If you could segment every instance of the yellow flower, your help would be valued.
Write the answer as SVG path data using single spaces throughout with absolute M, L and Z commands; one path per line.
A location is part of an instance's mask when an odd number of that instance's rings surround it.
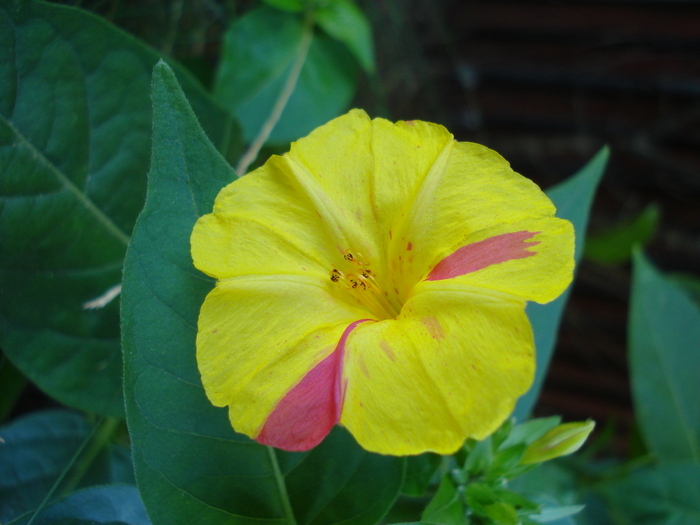
M 228 406 L 232 428 L 260 442 L 287 450 L 306 450 L 318 444 L 337 422 L 346 427 L 366 450 L 387 454 L 454 453 L 467 437 L 482 439 L 494 431 L 511 412 L 517 397 L 530 387 L 534 369 L 533 335 L 524 311 L 525 301 L 550 302 L 572 281 L 574 236 L 571 223 L 554 217 L 555 207 L 534 183 L 512 171 L 505 159 L 482 145 L 458 142 L 441 126 L 420 121 L 391 123 L 354 109 L 293 144 L 289 153 L 271 158 L 265 165 L 222 189 L 211 213 L 199 219 L 190 238 L 195 266 L 218 281 L 201 308 L 197 339 L 197 361 L 207 395 L 215 406 Z

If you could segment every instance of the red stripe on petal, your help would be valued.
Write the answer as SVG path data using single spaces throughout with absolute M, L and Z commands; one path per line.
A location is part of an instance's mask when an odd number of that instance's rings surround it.
M 344 396 L 344 386 L 342 380 L 343 357 L 348 336 L 358 324 L 369 320 L 363 319 L 351 323 L 344 331 L 335 350 L 315 367 L 294 387 L 283 397 L 269 416 L 256 439 L 260 443 L 289 451 L 305 451 L 314 447 L 323 440 L 340 418 Z
M 435 281 L 452 278 L 471 273 L 502 262 L 534 256 L 537 252 L 527 250 L 540 243 L 537 241 L 525 242 L 540 232 L 519 231 L 494 236 L 462 247 L 442 260 L 435 266 L 426 279 Z

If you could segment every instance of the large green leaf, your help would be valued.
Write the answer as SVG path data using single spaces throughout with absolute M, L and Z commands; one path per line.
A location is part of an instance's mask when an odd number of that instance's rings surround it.
M 82 304 L 97 297 L 121 281 L 121 268 L 130 232 L 143 205 L 150 148 L 151 113 L 149 85 L 150 73 L 159 55 L 94 15 L 69 7 L 27 0 L 0 4 L 0 346 L 17 367 L 44 390 L 66 404 L 92 411 L 118 415 L 123 414 L 118 300 L 100 310 L 85 311 Z M 218 145 L 226 144 L 229 119 L 185 73 L 177 70 L 207 132 Z
M 91 435 L 93 427 L 82 415 L 65 410 L 51 410 L 29 414 L 0 429 L 0 518 L 0 522 L 4 523 L 36 508 L 45 497 L 64 470 L 70 470 L 73 457 Z M 82 480 L 81 486 L 119 482 L 133 482 L 129 456 L 121 448 L 109 445 L 95 460 Z M 55 497 L 62 491 L 60 486 Z
M 234 22 L 226 33 L 214 90 L 217 100 L 237 116 L 242 126 L 246 140 L 250 141 L 259 133 L 283 87 L 302 40 L 305 25 L 299 16 L 262 6 L 250 12 Z M 297 139 L 342 113 L 349 103 L 355 90 L 358 67 L 356 61 L 344 45 L 316 31 L 295 89 L 269 139 L 270 143 L 286 143 Z
M 698 378 L 700 373 L 700 308 L 668 278 L 657 271 L 638 250 L 634 255 L 634 266 L 629 328 L 629 344 L 632 391 L 637 421 L 648 448 L 663 461 L 688 460 L 700 464 L 700 391 Z
M 32 525 L 151 525 L 137 489 L 133 486 L 116 484 L 90 488 L 75 492 L 46 508 L 32 521 Z M 32 514 L 27 514 L 7 524 L 10 525 L 28 525 L 32 518 Z
M 155 67 L 153 84 L 154 124 L 152 159 L 147 202 L 135 228 L 125 265 L 122 311 L 127 413 L 139 486 L 150 514 L 156 524 L 203 524 L 276 523 L 325 525 L 333 523 L 374 524 L 383 516 L 397 495 L 403 481 L 403 460 L 362 451 L 347 432 L 338 427 L 320 446 L 307 453 L 285 453 L 260 445 L 232 431 L 225 409 L 213 407 L 206 399 L 195 362 L 195 342 L 198 311 L 206 295 L 215 283 L 193 268 L 189 251 L 189 236 L 197 218 L 210 211 L 218 190 L 235 176 L 204 135 L 167 65 L 161 64 Z
M 655 466 L 634 472 L 618 481 L 603 486 L 599 488 L 609 501 L 613 517 L 619 525 L 697 525 L 700 521 L 700 465 L 683 462 Z
M 606 168 L 609 155 L 607 147 L 600 150 L 585 166 L 569 179 L 546 192 L 557 207 L 557 216 L 572 221 L 576 234 L 576 242 L 575 257 L 577 262 L 581 261 L 590 209 L 595 192 Z M 527 307 L 527 313 L 531 321 L 535 337 L 537 360 L 536 376 L 532 386 L 528 392 L 518 400 L 514 414 L 519 420 L 528 417 L 538 398 L 551 360 L 561 319 L 571 288 L 570 286 L 558 299 L 545 305 L 529 303 Z

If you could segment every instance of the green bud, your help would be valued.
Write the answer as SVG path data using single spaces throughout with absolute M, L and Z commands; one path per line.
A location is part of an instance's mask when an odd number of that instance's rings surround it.
M 540 463 L 554 458 L 570 454 L 578 450 L 584 443 L 595 426 L 595 422 L 591 420 L 583 422 L 576 422 L 561 424 L 550 430 L 527 447 L 520 462 L 522 464 Z

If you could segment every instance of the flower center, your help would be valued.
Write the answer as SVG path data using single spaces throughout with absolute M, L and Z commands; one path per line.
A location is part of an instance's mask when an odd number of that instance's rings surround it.
M 335 283 L 343 290 L 349 293 L 364 307 L 381 319 L 397 318 L 401 310 L 400 305 L 394 305 L 389 299 L 387 291 L 383 290 L 378 281 L 376 275 L 371 269 L 369 263 L 365 261 L 359 253 L 354 255 L 347 251 L 343 256 L 344 261 L 343 268 L 334 267 L 330 273 L 330 280 Z

